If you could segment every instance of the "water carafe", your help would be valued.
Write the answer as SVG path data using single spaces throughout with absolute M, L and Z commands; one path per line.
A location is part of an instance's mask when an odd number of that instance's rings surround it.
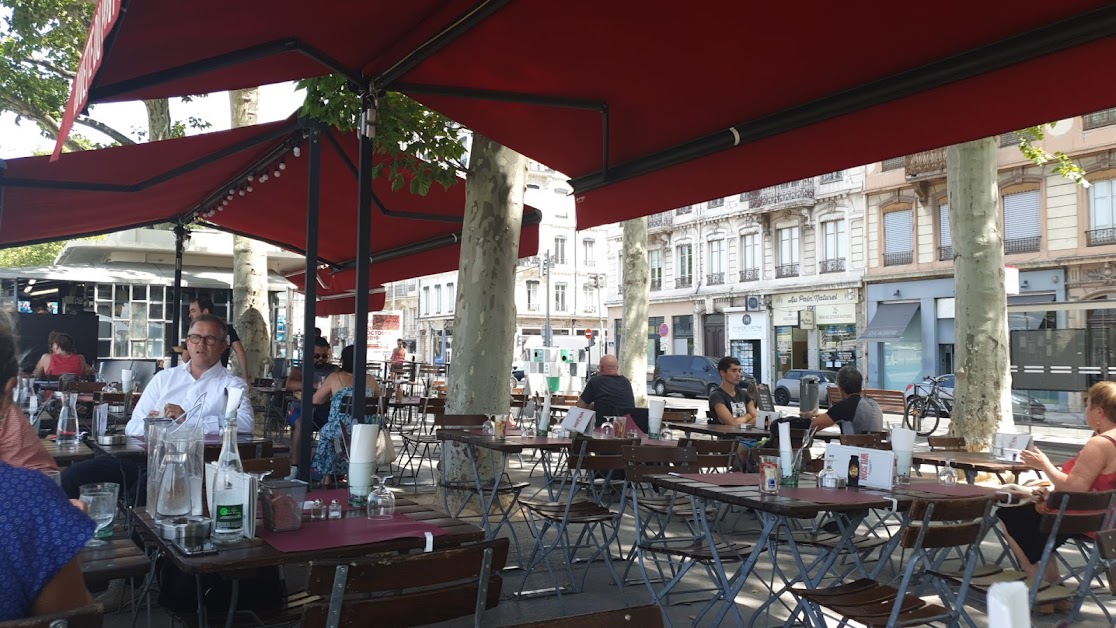
M 70 392 L 59 393 L 62 403 L 57 422 L 57 447 L 62 448 L 73 448 L 79 444 L 78 431 L 77 394 Z
M 179 447 L 185 442 L 173 440 L 167 442 L 167 451 L 163 457 L 162 466 L 159 472 L 158 493 L 155 512 L 156 519 L 163 519 L 187 516 L 191 514 L 193 502 L 192 485 L 187 468 L 187 452 Z
M 149 509 L 156 505 L 159 492 L 160 476 L 158 472 L 162 467 L 163 459 L 166 452 L 164 442 L 168 428 L 174 423 L 174 419 L 161 417 L 149 417 L 144 419 L 144 427 L 145 433 L 144 438 L 146 446 L 148 477 L 145 502 Z

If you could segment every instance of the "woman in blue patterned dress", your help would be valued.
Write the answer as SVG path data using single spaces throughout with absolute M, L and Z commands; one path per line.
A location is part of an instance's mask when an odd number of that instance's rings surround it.
M 78 554 L 93 535 L 95 523 L 66 499 L 61 488 L 40 471 L 16 468 L 0 462 L 0 621 L 57 613 L 87 606 L 93 602 L 83 581 Z M 16 343 L 10 320 L 0 313 L 0 421 L 9 419 L 8 411 L 18 371 Z
M 341 410 L 342 397 L 353 394 L 353 346 L 349 345 L 341 352 L 341 365 L 340 370 L 328 376 L 314 393 L 313 404 L 318 405 L 330 402 L 329 420 L 320 430 L 318 444 L 311 468 L 323 476 L 323 484 L 330 484 L 327 476 L 347 474 L 348 469 L 348 456 L 339 456 L 342 431 L 346 435 L 351 434 L 352 418 L 350 414 Z M 378 398 L 381 394 L 379 384 L 374 377 L 367 375 L 367 394 Z

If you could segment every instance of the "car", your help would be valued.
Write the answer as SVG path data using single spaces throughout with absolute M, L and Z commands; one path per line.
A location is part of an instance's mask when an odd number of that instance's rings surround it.
M 651 380 L 654 393 L 660 396 L 676 393 L 692 398 L 699 396 L 707 396 L 721 384 L 721 378 L 717 366 L 719 359 L 703 356 L 679 355 L 662 355 L 657 358 Z M 755 379 L 745 373 L 741 386 L 754 384 Z
M 791 369 L 778 380 L 773 391 L 774 400 L 776 404 L 785 406 L 798 401 L 801 381 L 802 377 L 809 375 L 819 377 L 819 406 L 828 407 L 828 385 L 836 383 L 836 371 L 828 370 L 800 369 Z
M 1046 407 L 1041 401 L 1022 392 L 1012 390 L 1011 395 L 1013 419 L 1017 421 L 1045 421 Z M 946 418 L 951 410 L 954 402 L 955 376 L 949 373 L 939 386 L 939 399 L 943 402 L 946 412 Z M 908 384 L 904 392 L 908 404 L 915 395 L 922 396 L 928 395 L 930 391 L 930 383 L 925 381 L 917 384 Z

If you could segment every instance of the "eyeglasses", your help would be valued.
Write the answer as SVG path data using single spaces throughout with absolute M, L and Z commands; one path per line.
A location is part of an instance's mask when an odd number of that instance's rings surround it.
M 191 334 L 187 336 L 187 341 L 194 344 L 202 343 L 203 339 L 206 345 L 211 346 L 215 344 L 221 339 L 214 336 L 203 336 L 199 334 Z
M 328 357 L 328 353 L 314 353 L 314 359 L 327 359 Z

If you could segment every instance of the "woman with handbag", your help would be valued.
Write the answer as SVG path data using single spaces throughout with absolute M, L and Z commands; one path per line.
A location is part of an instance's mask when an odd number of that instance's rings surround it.
M 311 467 L 323 476 L 323 484 L 330 484 L 330 475 L 342 475 L 348 472 L 348 461 L 347 456 L 340 455 L 336 444 L 350 432 L 354 420 L 349 411 L 343 411 L 342 401 L 347 394 L 351 398 L 353 393 L 354 347 L 350 345 L 342 350 L 340 370 L 328 376 L 315 392 L 313 401 L 315 405 L 330 403 L 329 420 L 320 430 L 318 446 Z M 382 394 L 377 379 L 367 374 L 367 387 L 368 395 L 378 397 Z
M 1085 395 L 1085 420 L 1095 433 L 1085 444 L 1078 455 L 1067 461 L 1060 470 L 1037 448 L 1021 451 L 1022 461 L 1032 468 L 1042 471 L 1049 478 L 1053 491 L 1078 492 L 1096 492 L 1116 489 L 1116 382 L 1102 381 L 1093 385 Z M 1008 543 L 1029 578 L 1036 578 L 1037 564 L 1041 558 L 1047 538 L 1046 534 L 1040 531 L 1043 504 L 1041 500 L 1032 507 L 1028 505 L 998 509 L 997 514 L 1007 534 Z M 1060 579 L 1057 561 L 1050 560 L 1042 577 L 1048 582 L 1055 583 Z M 1069 537 L 1058 536 L 1055 547 L 1060 546 Z

